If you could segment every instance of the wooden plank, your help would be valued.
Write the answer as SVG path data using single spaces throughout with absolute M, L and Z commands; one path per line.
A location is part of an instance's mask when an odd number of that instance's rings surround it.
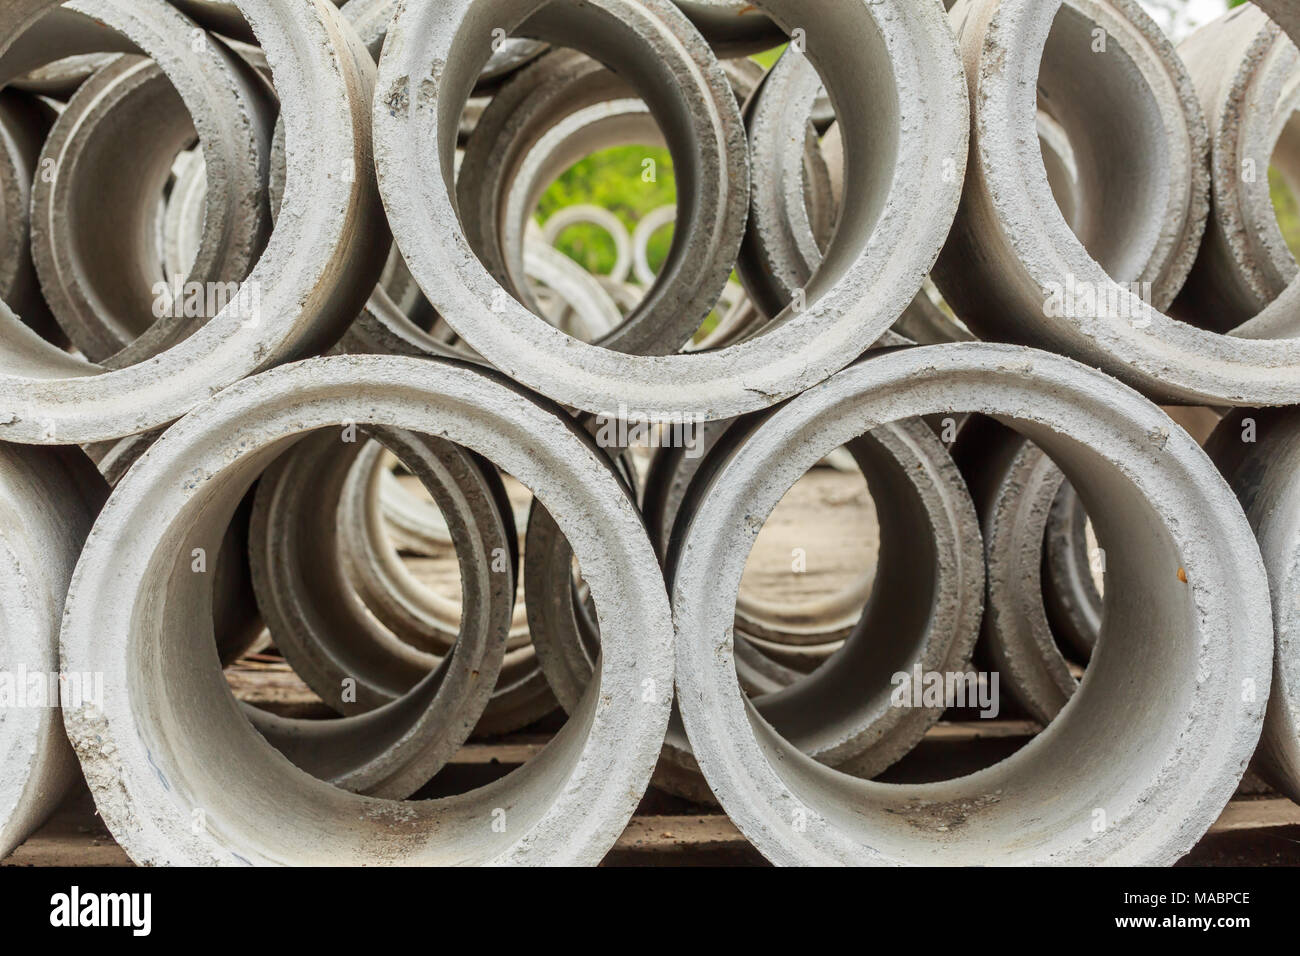
M 1210 829 L 1211 834 L 1289 826 L 1300 826 L 1300 806 L 1285 797 L 1235 799 L 1229 803 L 1218 820 Z
M 133 865 L 127 855 L 116 843 L 98 816 L 88 790 L 83 786 L 69 796 L 41 829 L 1 862 L 0 866 L 23 867 L 39 866 L 116 867 Z
M 615 845 L 621 849 L 636 848 L 669 849 L 687 846 L 705 847 L 747 843 L 746 839 L 729 819 L 723 814 L 707 814 L 695 816 L 635 816 Z
M 726 816 L 716 813 L 676 815 L 636 815 L 605 860 L 606 865 L 761 865 L 764 861 Z M 1189 864 L 1253 860 L 1272 865 L 1300 863 L 1300 807 L 1284 798 L 1234 800 L 1188 860 Z M 4 866 L 71 866 L 104 867 L 131 865 L 129 858 L 116 844 L 96 816 L 87 795 L 64 806 L 41 830 L 0 864 Z
M 605 860 L 605 865 L 761 865 L 765 862 L 725 815 L 650 789 L 640 809 Z M 1276 795 L 1242 797 L 1252 789 L 1243 782 L 1241 790 L 1187 861 L 1187 865 L 1259 864 L 1264 865 L 1300 864 L 1300 806 Z M 10 866 L 122 866 L 131 864 L 96 815 L 89 793 L 83 790 L 69 799 L 42 829 L 0 864 Z M 466 791 L 501 776 L 536 756 L 552 737 L 549 733 L 520 733 L 496 740 L 467 743 L 421 797 Z M 1039 729 L 1027 720 L 941 722 L 927 734 L 926 743 L 938 752 L 983 740 L 985 746 L 1016 745 Z M 286 689 L 279 671 L 259 671 L 252 682 L 255 695 L 273 697 Z

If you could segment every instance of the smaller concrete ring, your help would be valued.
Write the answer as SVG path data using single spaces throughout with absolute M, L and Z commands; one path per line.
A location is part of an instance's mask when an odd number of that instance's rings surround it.
M 435 775 L 469 737 L 488 703 L 506 652 L 515 588 L 513 553 L 517 550 L 509 515 L 498 506 L 505 493 L 496 474 L 472 454 L 452 444 L 380 428 L 373 433 L 404 459 L 441 505 L 456 544 L 464 607 L 457 633 L 436 666 L 424 669 L 410 687 L 375 707 L 376 655 L 368 645 L 378 643 L 380 627 L 373 625 L 347 581 L 338 535 L 357 530 L 339 522 L 337 503 L 350 476 L 370 463 L 357 460 L 375 447 L 358 434 L 328 430 L 309 435 L 269 468 L 259 481 L 249 533 L 253 585 L 273 639 L 289 663 L 330 706 L 352 716 L 326 721 L 284 718 L 250 707 L 245 710 L 256 729 L 297 765 L 348 790 L 393 798 L 406 798 Z
M 194 26 L 182 17 L 159 17 L 155 36 L 97 0 L 83 0 L 67 7 L 141 35 L 141 49 L 152 58 L 120 57 L 83 83 L 56 121 L 42 150 L 41 162 L 53 175 L 38 177 L 33 187 L 33 254 L 47 301 L 74 345 L 91 361 L 119 368 L 152 356 L 185 337 L 208 318 L 208 283 L 230 284 L 229 299 L 261 253 L 271 229 L 270 212 L 262 195 L 276 105 L 273 96 L 248 64 L 212 39 L 202 56 L 193 54 Z M 198 136 L 202 150 L 205 190 L 196 225 L 199 229 L 194 261 L 182 272 L 159 274 L 155 219 L 175 157 Z M 185 282 L 201 283 L 201 315 L 174 315 L 173 298 L 185 306 Z M 120 174 L 129 155 L 133 175 Z
M 612 281 L 619 282 L 625 281 L 631 270 L 631 243 L 627 229 L 616 215 L 603 207 L 587 204 L 577 204 L 559 210 L 552 214 L 542 226 L 544 236 L 547 242 L 554 246 L 559 236 L 567 229 L 576 224 L 587 224 L 596 226 L 608 234 L 614 243 L 616 254 L 615 264 L 606 277 Z

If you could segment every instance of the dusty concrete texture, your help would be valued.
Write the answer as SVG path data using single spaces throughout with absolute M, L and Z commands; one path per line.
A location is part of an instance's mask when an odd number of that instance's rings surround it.
M 1300 167 L 1300 125 L 1293 116 L 1300 99 L 1296 47 L 1262 9 L 1250 3 L 1205 26 L 1180 44 L 1178 51 L 1192 75 L 1208 121 L 1212 148 L 1213 204 L 1205 242 L 1189 280 L 1178 301 L 1179 312 L 1206 328 L 1226 332 L 1252 319 L 1282 293 L 1298 274 L 1295 259 L 1281 233 L 1270 192 L 1270 166 L 1280 170 L 1290 185 L 1296 183 Z
M 0 42 L 0 499 L 3 507 L 0 670 L 91 676 L 96 694 L 64 707 L 0 708 L 0 857 L 35 830 L 81 770 L 106 827 L 139 864 L 592 864 L 678 840 L 781 864 L 1173 864 L 1260 777 L 1300 803 L 1300 724 L 1291 640 L 1300 418 L 1253 406 L 1300 403 L 1300 281 L 1270 207 L 1268 164 L 1300 185 L 1300 7 L 1283 0 L 1232 13 L 1176 50 L 1134 0 L 962 0 L 944 4 L 710 0 L 361 0 L 283 4 L 277 0 L 9 0 Z M 590 152 L 637 142 L 669 148 L 678 192 L 628 230 L 611 210 L 577 206 L 540 227 L 532 217 L 547 183 Z M 897 701 L 898 675 L 973 675 L 1002 680 L 1009 720 L 977 722 L 972 701 Z M 684 421 L 701 443 L 648 451 L 595 437 L 607 417 Z M 572 222 L 602 224 L 620 252 L 612 277 L 589 274 L 553 244 Z M 156 280 L 201 283 L 210 308 L 157 320 Z M 656 276 L 649 238 L 671 222 L 675 238 Z M 770 70 L 743 57 L 790 40 Z

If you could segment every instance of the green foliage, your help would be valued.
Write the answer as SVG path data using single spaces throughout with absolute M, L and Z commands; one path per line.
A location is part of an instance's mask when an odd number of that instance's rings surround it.
M 631 232 L 643 216 L 655 208 L 676 202 L 675 178 L 671 154 L 664 148 L 633 145 L 608 149 L 581 160 L 559 177 L 546 192 L 539 203 L 538 218 L 543 222 L 559 209 L 578 204 L 592 204 L 613 211 Z M 593 274 L 607 274 L 612 270 L 615 260 L 615 247 L 605 231 L 592 225 L 580 224 L 565 230 L 557 240 L 556 246 Z M 666 226 L 653 236 L 648 247 L 648 257 L 652 269 L 657 269 L 666 257 L 671 244 L 672 226 Z M 646 181 L 645 159 L 653 160 L 654 181 Z
M 770 68 L 774 65 L 789 44 L 784 44 L 772 49 L 753 55 L 749 58 L 760 64 L 765 70 Z
M 1300 204 L 1277 170 L 1270 168 L 1269 177 L 1272 200 L 1277 220 L 1288 246 L 1295 255 L 1300 259 Z

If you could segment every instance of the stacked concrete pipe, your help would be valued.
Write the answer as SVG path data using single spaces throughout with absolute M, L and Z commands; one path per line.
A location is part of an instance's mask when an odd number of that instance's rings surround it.
M 261 481 L 250 532 L 253 579 L 273 637 L 300 677 L 340 714 L 359 715 L 391 707 L 393 702 L 446 685 L 445 695 L 465 694 L 445 676 L 450 666 L 476 676 L 460 722 L 440 728 L 455 744 L 440 756 L 445 763 L 477 724 L 489 735 L 523 727 L 554 709 L 555 702 L 533 659 L 530 647 L 517 641 L 509 648 L 518 552 L 513 519 L 499 475 L 462 450 L 440 443 L 387 440 L 421 476 L 447 522 L 459 563 L 463 594 L 453 631 L 446 631 L 448 615 L 404 579 L 366 580 L 382 570 L 374 558 L 350 554 L 338 544 L 339 535 L 361 536 L 353 476 L 370 472 L 377 447 L 362 440 L 340 449 L 338 436 L 321 435 L 278 462 L 272 475 Z
M 88 675 L 98 693 L 0 711 L 0 857 L 34 833 L 81 772 L 113 837 L 137 864 L 290 865 L 598 864 L 613 848 L 652 786 L 720 810 L 774 864 L 1174 864 L 1206 834 L 1252 765 L 1275 790 L 1300 802 L 1294 603 L 1300 458 L 1300 270 L 1270 207 L 1268 166 L 1300 185 L 1300 14 L 1292 0 L 1259 0 L 1175 47 L 1132 0 L 958 0 L 954 3 L 768 0 L 348 0 L 7 0 L 0 15 L 0 503 L 3 507 L 0 674 Z M 877 560 L 806 604 L 740 586 L 758 534 L 793 484 L 815 467 L 862 475 L 880 534 Z M 898 678 L 924 673 L 1002 689 L 1037 736 L 957 775 L 931 759 L 940 721 L 969 719 L 970 701 L 897 700 Z M 576 204 L 539 222 L 547 189 L 587 155 L 629 144 L 669 150 L 677 194 L 638 211 Z M 275 649 L 313 697 L 297 710 L 253 707 L 226 669 L 257 642 Z M 465 746 L 550 738 L 525 765 L 455 793 Z M 573 224 L 603 228 L 617 252 L 609 275 L 594 275 L 559 248 Z M 230 291 L 226 306 L 177 315 L 171 279 Z M 671 225 L 674 239 L 656 270 L 649 240 Z M 766 70 L 751 54 L 786 47 Z
M 265 246 L 271 223 L 264 190 L 275 101 L 259 76 L 239 57 L 214 40 L 202 55 L 194 55 L 192 24 L 162 2 L 148 3 L 128 17 L 111 4 L 90 0 L 64 7 L 134 37 L 145 57 L 121 56 L 83 82 L 60 114 L 43 146 L 40 162 L 53 175 L 38 177 L 33 188 L 33 253 L 45 297 L 68 338 L 86 358 L 105 367 L 121 368 L 153 356 L 185 338 L 212 316 L 183 308 L 185 283 L 240 283 Z M 205 193 L 199 242 L 184 272 L 165 275 L 156 241 L 159 210 L 151 198 L 161 196 L 175 158 L 197 138 L 203 150 Z M 135 171 L 129 178 L 118 171 L 127 166 Z
M 1189 320 L 1217 331 L 1227 331 L 1251 319 L 1279 297 L 1297 275 L 1296 262 L 1279 229 L 1270 192 L 1269 165 L 1276 164 L 1294 189 L 1300 164 L 1296 110 L 1300 103 L 1300 79 L 1296 46 L 1260 7 L 1250 4 L 1235 10 L 1189 37 L 1178 49 L 1191 74 L 1210 125 L 1212 150 L 1213 206 L 1207 237 L 1178 307 Z
M 1188 850 L 1217 817 L 1236 786 L 1258 739 L 1263 717 L 1260 698 L 1239 693 L 1244 680 L 1259 688 L 1269 682 L 1272 630 L 1258 547 L 1226 484 L 1204 453 L 1155 406 L 1105 375 L 1059 357 L 1003 346 L 965 343 L 875 354 L 783 407 L 728 457 L 680 545 L 671 581 L 678 632 L 678 701 L 693 755 L 729 817 L 768 858 L 778 863 L 1171 863 Z M 982 772 L 932 785 L 888 785 L 839 775 L 803 755 L 752 712 L 732 677 L 731 600 L 718 601 L 717 593 L 735 594 L 750 543 L 765 516 L 802 471 L 866 427 L 937 411 L 1004 415 L 1059 462 L 1112 546 L 1112 569 L 1135 587 L 1108 591 L 1105 631 L 1080 692 L 1029 748 Z M 788 454 L 783 439 L 814 435 Z M 1100 808 L 1107 825 L 1093 827 Z
M 314 5 L 287 9 L 255 0 L 239 6 L 278 70 L 273 72 L 288 133 L 288 171 L 285 205 L 295 213 L 284 215 L 238 295 L 227 307 L 182 341 L 146 361 L 108 370 L 55 348 L 30 332 L 6 306 L 0 307 L 0 333 L 6 341 L 0 377 L 0 439 L 39 443 L 89 442 L 124 436 L 170 422 L 194 407 L 208 395 L 257 370 L 330 347 L 360 308 L 383 262 L 375 255 L 387 230 L 375 195 L 365 120 L 373 65 L 354 33 L 340 29 L 337 15 Z M 0 42 L 0 52 L 55 3 L 26 0 L 8 7 L 8 21 L 15 29 Z M 129 20 L 140 15 L 126 0 L 109 0 Z
M 0 445 L 0 496 L 6 516 L 0 542 L 5 567 L 4 586 L 0 590 L 0 614 L 6 624 L 0 637 L 0 666 L 6 679 L 6 701 L 0 719 L 0 759 L 5 771 L 0 777 L 0 859 L 21 843 L 52 813 L 78 776 L 77 765 L 63 728 L 60 701 L 95 707 L 104 686 L 94 669 L 72 674 L 60 666 L 59 631 L 69 581 L 84 542 L 108 489 L 88 458 L 79 449 Z
M 1120 204 L 1109 219 L 1099 206 L 1092 213 L 1122 240 L 1130 230 L 1117 226 L 1142 205 L 1166 199 L 1146 192 L 1147 171 L 1165 171 L 1168 165 L 1151 157 L 1167 155 L 1183 138 L 1165 136 L 1161 98 L 1195 96 L 1194 91 L 1153 86 L 1141 71 L 1141 58 L 1127 43 L 1118 4 L 1075 7 L 1053 0 L 964 0 L 952 9 L 965 55 L 973 107 L 972 150 L 961 210 L 935 273 L 940 289 L 973 331 L 986 337 L 1049 348 L 1095 365 L 1154 398 L 1176 403 L 1211 405 L 1289 404 L 1300 400 L 1300 344 L 1288 336 L 1300 301 L 1300 284 L 1292 283 L 1257 315 L 1225 335 L 1178 322 L 1107 273 L 1121 265 L 1097 260 L 1068 226 L 1054 201 L 1035 138 L 1024 134 L 1035 126 L 1038 90 L 1055 103 L 1059 121 L 1098 152 L 1093 174 L 1107 176 L 1109 202 Z M 1294 38 L 1300 35 L 1300 15 L 1290 3 L 1266 0 L 1258 5 Z M 1065 310 L 1053 304 L 1070 284 L 1092 290 L 1091 296 Z M 1072 88 L 1096 55 L 1108 60 L 1084 93 Z M 1118 136 L 1088 136 L 1084 129 L 1118 123 Z M 1093 54 L 1091 36 L 1099 28 L 1109 39 L 1105 53 Z M 1134 152 L 1125 162 L 1111 149 L 1121 142 Z
M 381 357 L 334 357 L 278 369 L 234 386 L 168 431 L 127 475 L 103 513 L 73 580 L 62 641 L 66 665 L 104 671 L 107 685 L 127 689 L 107 696 L 103 713 L 81 710 L 64 715 L 105 822 L 135 860 L 147 863 L 272 863 L 597 862 L 626 825 L 658 755 L 672 697 L 671 614 L 652 550 L 631 498 L 602 453 L 545 405 L 495 375 L 440 363 Z M 225 688 L 209 645 L 191 623 L 210 619 L 211 592 L 197 574 L 164 571 L 175 542 L 213 544 L 251 479 L 293 438 L 313 429 L 336 430 L 349 421 L 413 430 L 427 427 L 432 408 L 440 437 L 476 449 L 532 487 L 555 515 L 586 566 L 593 600 L 603 613 L 601 678 L 568 728 L 533 763 L 496 783 L 462 796 L 404 804 L 348 793 L 288 764 L 252 726 Z M 160 584 L 172 592 L 166 604 L 147 599 Z M 505 808 L 506 827 L 492 827 L 494 808 Z M 193 669 L 188 662 L 206 654 L 214 667 Z M 133 529 L 124 539 L 114 524 Z M 608 787 L 611 776 L 626 786 Z
M 1280 792 L 1300 803 L 1300 703 L 1297 699 L 1297 683 L 1300 679 L 1300 656 L 1296 644 L 1296 603 L 1288 597 L 1295 593 L 1295 579 L 1300 553 L 1300 531 L 1296 526 L 1297 456 L 1300 452 L 1300 423 L 1294 409 L 1238 410 L 1223 418 L 1206 447 L 1233 487 L 1258 538 L 1272 593 L 1272 611 L 1276 637 L 1273 677 L 1260 747 L 1253 766 Z
M 470 250 L 451 178 L 455 148 L 454 126 L 478 72 L 490 52 L 489 37 L 478 35 L 472 24 L 493 20 L 509 33 L 614 49 L 659 51 L 625 61 L 625 79 L 654 111 L 666 112 L 690 78 L 698 76 L 719 92 L 726 90 L 726 79 L 706 48 L 703 63 L 688 73 L 673 73 L 666 67 L 681 51 L 681 14 L 667 2 L 636 4 L 606 0 L 577 9 L 459 0 L 437 11 L 405 5 L 390 24 L 374 108 L 376 164 L 393 231 L 415 276 L 445 320 L 486 360 L 549 397 L 594 414 L 613 413 L 621 406 L 718 419 L 769 406 L 843 367 L 884 332 L 917 290 L 943 239 L 958 197 L 958 184 L 941 182 L 945 162 L 960 170 L 966 154 L 966 105 L 959 56 L 941 9 L 928 3 L 885 13 L 875 4 L 834 6 L 825 17 L 807 18 L 805 5 L 772 1 L 758 6 L 785 30 L 806 28 L 809 55 L 822 71 L 846 131 L 849 177 L 840 228 L 805 309 L 760 337 L 712 352 L 665 356 L 627 355 L 577 342 L 539 319 L 508 295 Z M 864 76 L 850 65 L 867 54 L 891 61 L 893 74 Z M 431 61 L 446 65 L 434 81 L 425 81 Z M 744 152 L 743 142 L 734 141 L 728 155 Z
M 54 110 L 47 103 L 16 89 L 9 89 L 0 96 L 0 251 L 0 298 L 13 305 L 32 329 L 45 337 L 61 341 L 58 330 L 48 307 L 41 296 L 30 250 L 30 196 L 33 185 L 38 182 L 39 156 L 42 142 L 55 118 Z

